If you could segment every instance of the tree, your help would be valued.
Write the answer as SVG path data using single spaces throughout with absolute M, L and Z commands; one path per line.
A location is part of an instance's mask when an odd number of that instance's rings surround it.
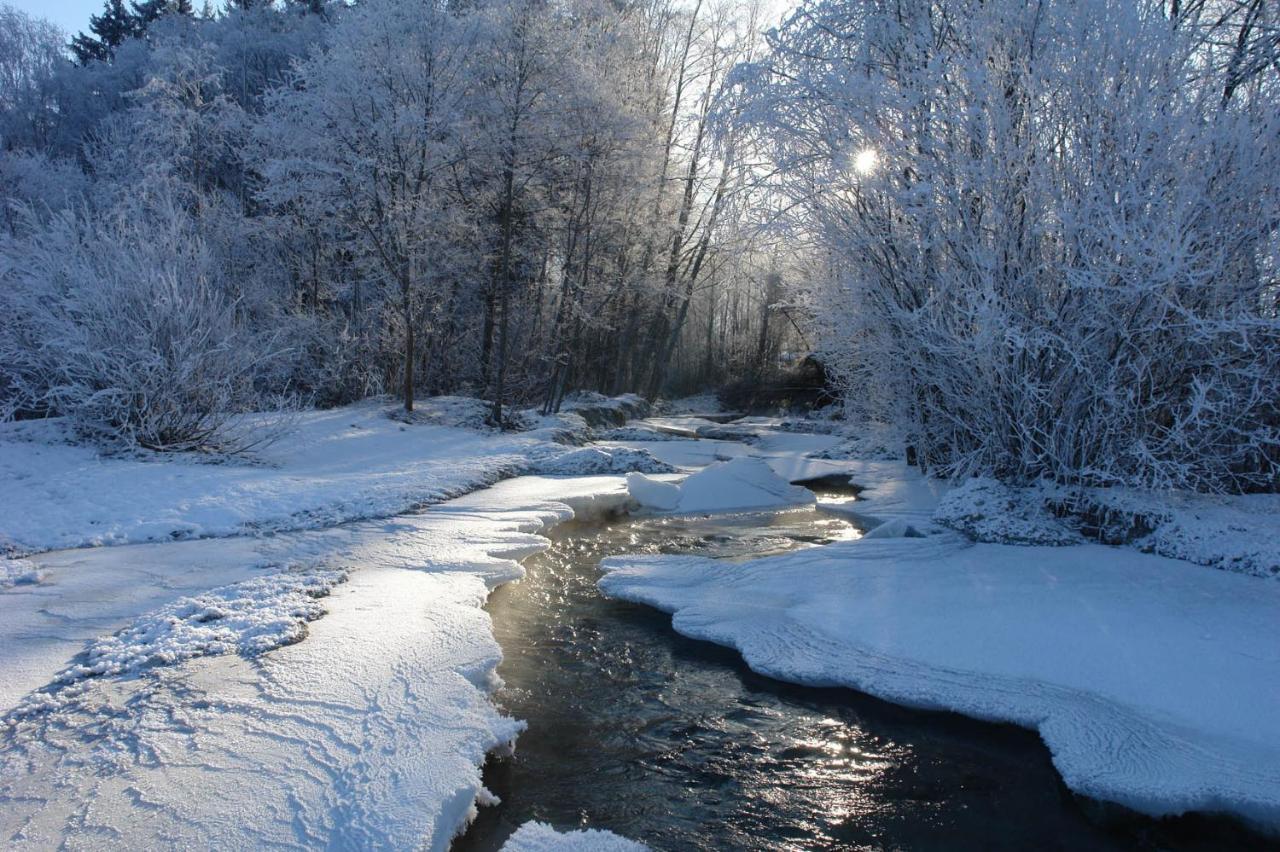
M 468 60 L 476 41 L 475 23 L 456 17 L 440 4 L 373 0 L 343 16 L 336 26 L 329 49 L 299 66 L 295 87 L 277 91 L 270 99 L 270 113 L 259 128 L 259 167 L 267 182 L 259 197 L 272 207 L 303 209 L 311 216 L 340 223 L 338 232 L 359 267 L 394 290 L 398 304 L 398 332 L 402 340 L 402 397 L 406 412 L 413 409 L 420 315 L 425 304 L 436 301 L 466 234 L 446 191 L 452 169 L 461 162 L 466 100 L 471 90 Z
M 1034 4 L 948 0 L 907 7 L 875 0 L 828 0 L 803 8 L 774 38 L 770 59 L 742 72 L 748 100 L 741 125 L 774 164 L 776 185 L 793 205 L 795 225 L 813 233 L 832 262 L 810 299 L 829 362 L 848 382 L 850 404 L 861 415 L 900 423 L 925 465 L 949 476 L 984 472 L 1014 479 L 1214 489 L 1274 487 L 1280 458 L 1275 399 L 1280 398 L 1280 326 L 1274 294 L 1280 167 L 1276 112 L 1259 100 L 1221 97 L 1231 64 L 1207 74 L 1206 47 L 1192 27 L 1171 27 L 1161 4 L 1116 0 Z

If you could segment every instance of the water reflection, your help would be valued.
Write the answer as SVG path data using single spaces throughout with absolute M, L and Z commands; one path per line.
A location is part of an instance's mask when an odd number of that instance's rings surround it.
M 809 508 L 783 513 L 754 513 L 712 518 L 643 518 L 596 526 L 569 524 L 558 529 L 551 550 L 528 561 L 528 578 L 495 591 L 489 607 L 505 656 L 498 702 L 508 713 L 530 722 L 513 758 L 491 761 L 484 778 L 503 804 L 486 809 L 455 849 L 494 851 L 519 824 L 535 818 L 565 829 L 586 825 L 614 830 L 660 849 L 996 849 L 1221 848 L 1215 823 L 1202 832 L 1141 819 L 1104 828 L 1087 818 L 1079 801 L 1064 788 L 1038 738 L 1029 732 L 948 715 L 907 710 L 852 691 L 797 688 L 758 676 L 743 666 L 736 652 L 675 635 L 668 616 L 647 608 L 601 598 L 596 589 L 598 560 L 617 553 L 693 553 L 734 560 L 856 537 L 849 523 Z

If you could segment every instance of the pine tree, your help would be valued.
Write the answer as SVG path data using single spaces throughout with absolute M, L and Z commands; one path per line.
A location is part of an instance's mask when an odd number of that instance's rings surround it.
M 89 28 L 93 35 L 81 33 L 74 37 L 71 48 L 80 64 L 85 65 L 94 60 L 106 61 L 113 57 L 115 48 L 128 39 L 138 34 L 138 24 L 136 16 L 125 8 L 123 0 L 107 0 L 102 14 L 91 16 Z

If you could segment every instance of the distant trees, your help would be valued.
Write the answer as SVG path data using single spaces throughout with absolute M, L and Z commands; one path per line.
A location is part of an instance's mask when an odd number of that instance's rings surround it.
M 775 187 L 794 205 L 792 222 L 819 239 L 809 308 L 831 365 L 843 373 L 852 409 L 903 425 L 925 466 L 944 474 L 992 473 L 1008 478 L 1192 488 L 1276 488 L 1280 453 L 1280 278 L 1280 117 L 1274 5 L 1245 2 L 1163 4 L 1138 0 L 1072 0 L 1068 2 L 945 0 L 907 5 L 869 0 L 822 0 L 804 6 L 773 38 L 771 57 L 741 73 L 747 99 L 741 127 L 774 164 Z
M 755 22 L 735 15 L 736 4 L 681 6 L 660 0 L 620 5 L 602 0 L 454 3 L 443 0 L 368 0 L 359 4 L 245 3 L 197 16 L 185 1 L 109 2 L 66 56 L 58 33 L 14 12 L 0 16 L 0 73 L 13 82 L 0 96 L 2 247 L 12 261 L 0 271 L 0 309 L 32 315 L 5 340 L 14 358 L 44 333 L 85 334 L 101 320 L 91 312 L 48 313 L 47 293 L 107 293 L 127 302 L 155 282 L 75 281 L 54 275 L 53 245 L 77 258 L 68 275 L 99 275 L 104 262 L 169 264 L 146 246 L 112 244 L 145 241 L 142 228 L 120 229 L 121 216 L 155 224 L 155 211 L 136 208 L 143 198 L 159 198 L 199 249 L 199 265 L 169 284 L 199 289 L 195 322 L 215 303 L 234 316 L 224 333 L 274 341 L 256 352 L 252 382 L 210 397 L 233 409 L 266 405 L 281 395 L 332 405 L 393 387 L 410 410 L 416 394 L 461 391 L 487 396 L 495 423 L 505 422 L 509 406 L 535 404 L 554 411 L 570 389 L 659 391 L 741 368 L 755 343 L 762 266 L 752 264 L 745 205 L 733 203 L 745 176 L 714 119 L 733 64 L 755 43 Z M 12 415 L 88 413 L 64 387 L 57 349 L 0 364 L 0 404 Z M 185 446 L 113 413 L 98 432 L 152 445 Z

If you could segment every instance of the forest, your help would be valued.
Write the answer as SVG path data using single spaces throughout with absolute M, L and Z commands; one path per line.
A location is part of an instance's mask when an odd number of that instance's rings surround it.
M 1221 490 L 1275 490 L 1280 439 L 1277 235 L 1280 10 L 1263 0 L 1076 0 L 1072 2 L 813 2 L 780 18 L 764 7 L 706 0 L 467 2 L 238 2 L 196 11 L 188 0 L 111 1 L 75 39 L 13 8 L 0 16 L 0 191 L 4 192 L 0 411 L 7 419 L 65 415 L 96 441 L 157 449 L 237 450 L 233 415 L 247 410 L 338 405 L 377 394 L 481 396 L 499 424 L 513 404 L 554 412 L 572 390 L 672 396 L 727 384 L 776 380 L 809 355 L 819 360 L 850 416 L 900 429 L 924 468 L 961 475 Z
M 0 846 L 16 849 L 423 849 L 435 852 L 1112 849 L 1212 852 L 1276 849 L 1280 839 L 1280 8 L 1278 0 L 118 0 L 0 0 Z

